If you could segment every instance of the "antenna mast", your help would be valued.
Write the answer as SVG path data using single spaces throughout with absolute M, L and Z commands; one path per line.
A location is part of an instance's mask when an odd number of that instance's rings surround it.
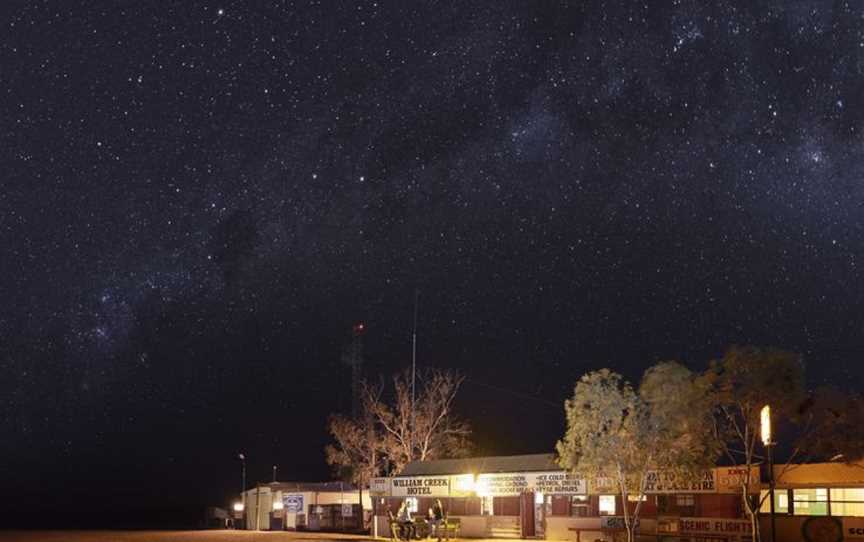
M 415 298 L 413 323 L 412 346 L 412 370 L 411 393 L 412 417 L 412 427 L 413 425 L 413 418 L 415 405 L 416 373 L 416 354 L 417 332 L 418 309 L 419 301 L 419 290 L 415 289 Z

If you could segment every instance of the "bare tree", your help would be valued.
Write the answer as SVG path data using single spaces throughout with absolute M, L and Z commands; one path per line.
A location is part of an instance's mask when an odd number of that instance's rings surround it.
M 330 417 L 328 429 L 334 440 L 334 444 L 327 445 L 325 449 L 327 463 L 335 469 L 340 477 L 357 485 L 360 491 L 360 502 L 362 507 L 362 488 L 368 485 L 372 478 L 386 474 L 387 465 L 386 449 L 383 443 L 384 435 L 376 420 L 374 413 L 382 392 L 382 386 L 373 387 L 364 382 L 362 386 L 361 408 L 358 417 L 353 419 L 337 414 Z
M 372 407 L 374 415 L 384 434 L 383 443 L 393 470 L 397 472 L 409 462 L 415 460 L 428 460 L 447 457 L 461 457 L 467 455 L 471 449 L 469 425 L 457 417 L 453 411 L 453 402 L 464 379 L 458 372 L 445 370 L 429 369 L 418 375 L 419 386 L 415 400 L 412 399 L 410 375 L 406 372 L 395 375 L 393 379 L 394 393 L 393 404 L 389 405 L 382 401 L 375 401 Z

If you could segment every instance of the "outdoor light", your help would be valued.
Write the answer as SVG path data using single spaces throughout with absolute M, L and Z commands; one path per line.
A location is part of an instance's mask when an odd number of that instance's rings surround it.
M 476 475 L 472 473 L 468 473 L 470 474 L 465 474 L 454 477 L 455 479 L 454 483 L 454 487 L 457 491 L 470 493 L 476 491 Z
M 273 510 L 275 511 L 282 510 L 284 507 L 284 502 L 280 501 L 277 500 L 273 502 Z
M 772 435 L 770 405 L 765 405 L 761 410 L 760 414 L 761 430 L 761 438 L 763 445 L 768 446 L 772 443 L 771 439 Z
M 242 502 L 235 502 L 233 505 L 233 510 L 236 512 L 241 512 L 244 510 L 244 506 Z
M 771 542 L 776 542 L 775 505 L 775 482 L 772 451 L 774 444 L 772 440 L 771 414 L 769 405 L 765 405 L 760 412 L 761 439 L 766 451 L 768 465 L 769 481 L 770 516 L 771 526 Z

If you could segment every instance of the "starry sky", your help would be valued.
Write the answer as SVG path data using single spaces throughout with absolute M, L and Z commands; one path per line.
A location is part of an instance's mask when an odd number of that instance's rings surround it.
M 563 430 L 563 400 L 580 374 L 607 365 L 633 378 L 657 360 L 676 359 L 699 368 L 732 343 L 774 345 L 804 354 L 812 382 L 857 383 L 864 377 L 864 10 L 859 2 L 826 0 L 617 2 L 607 1 L 491 2 L 395 1 L 10 1 L 0 10 L 0 420 L 0 482 L 5 516 L 68 525 L 98 521 L 138 523 L 197 520 L 203 506 L 224 504 L 239 487 L 238 450 L 249 456 L 249 481 L 269 481 L 273 463 L 283 479 L 324 480 L 325 417 L 345 404 L 345 372 L 339 361 L 354 322 L 366 321 L 365 372 L 376 379 L 410 364 L 414 292 L 419 290 L 418 365 L 458 368 L 467 376 L 459 406 L 475 426 L 478 451 L 491 454 L 550 451 Z

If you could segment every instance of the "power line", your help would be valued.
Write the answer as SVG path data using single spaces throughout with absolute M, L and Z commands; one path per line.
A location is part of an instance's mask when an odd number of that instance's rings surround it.
M 556 410 L 563 411 L 563 403 L 557 403 L 544 399 L 535 396 L 530 394 L 513 390 L 466 378 L 465 382 L 473 385 L 508 394 L 525 399 L 531 400 L 550 408 L 555 408 Z

